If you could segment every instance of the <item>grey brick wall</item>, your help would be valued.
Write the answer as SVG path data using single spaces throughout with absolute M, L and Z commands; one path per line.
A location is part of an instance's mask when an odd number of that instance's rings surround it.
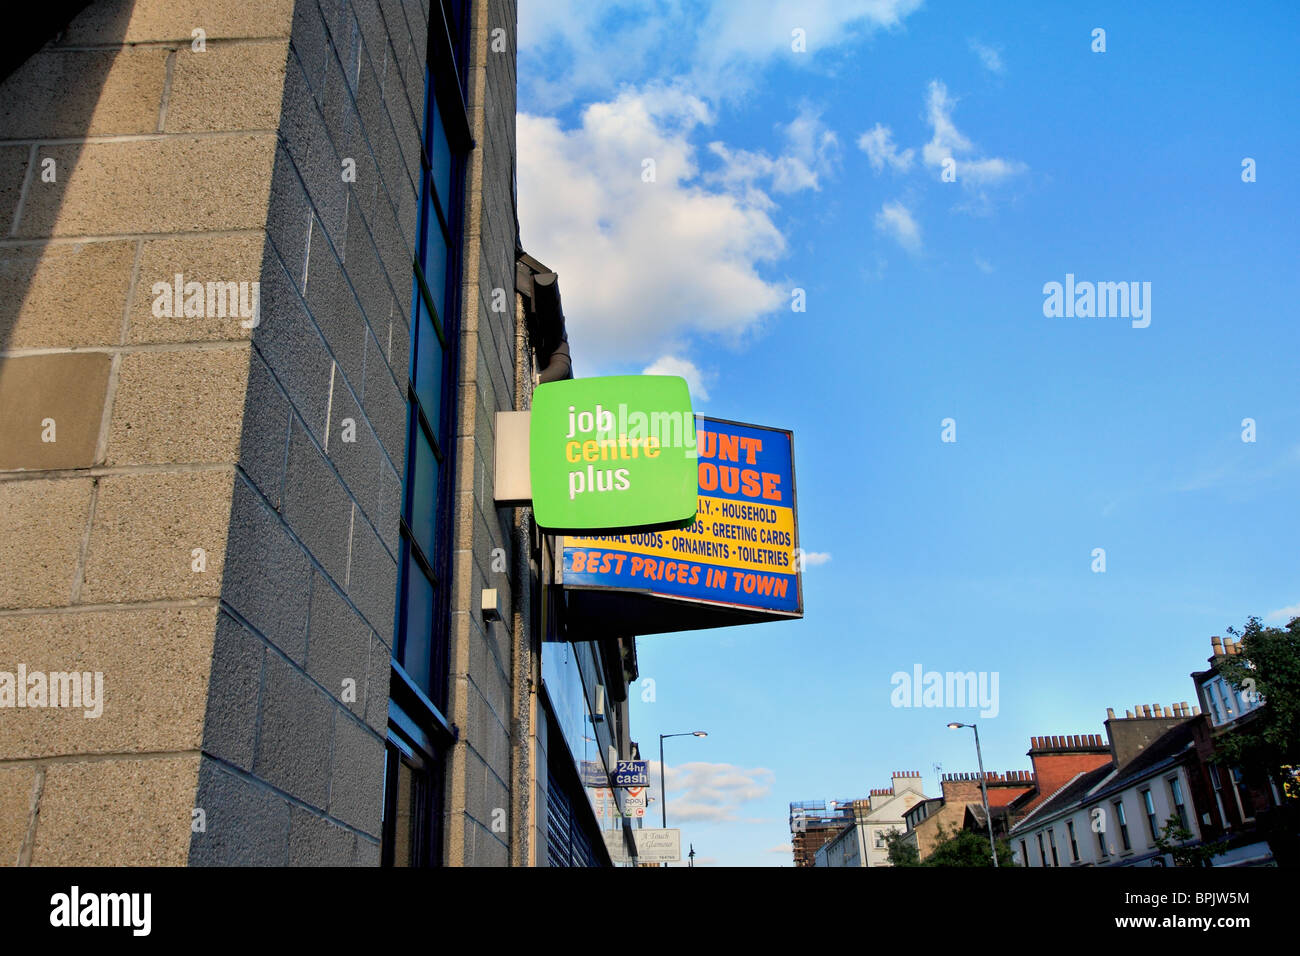
M 298 0 L 294 5 L 261 268 L 262 320 L 254 333 L 195 806 L 205 809 L 207 828 L 191 840 L 191 864 L 378 864 L 389 668 L 397 577 L 398 527 L 404 456 L 411 272 L 415 231 L 427 14 L 426 3 L 359 0 Z M 355 160 L 355 182 L 343 181 L 345 159 Z M 513 85 L 508 128 L 513 143 Z
M 464 258 L 457 427 L 452 590 L 450 716 L 462 732 L 448 763 L 446 861 L 453 865 L 501 865 L 520 860 L 528 828 L 516 818 L 528 805 L 510 791 L 512 779 L 531 779 L 526 760 L 529 732 L 518 707 L 514 640 L 528 638 L 510 617 L 498 623 L 486 623 L 476 609 L 482 588 L 496 587 L 503 608 L 519 608 L 510 570 L 520 567 L 514 512 L 494 507 L 492 494 L 495 411 L 516 409 L 515 220 L 514 208 L 516 4 L 510 0 L 489 0 L 475 4 L 471 13 L 468 106 L 475 147 L 469 158 L 465 199 L 467 213 Z M 506 312 L 492 312 L 493 289 L 502 289 Z M 494 30 L 500 39 L 503 52 L 492 51 Z

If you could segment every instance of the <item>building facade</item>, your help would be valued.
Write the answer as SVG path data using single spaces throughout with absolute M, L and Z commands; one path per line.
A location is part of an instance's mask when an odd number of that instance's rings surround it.
M 1275 859 L 1265 823 L 1284 804 L 1284 781 L 1253 777 L 1242 768 L 1216 759 L 1216 742 L 1257 718 L 1263 700 L 1225 682 L 1213 665 L 1221 658 L 1241 653 L 1240 645 L 1213 637 L 1209 669 L 1191 674 L 1201 706 L 1181 702 L 1171 706 L 1137 705 L 1120 718 L 1110 708 L 1105 726 L 1111 755 L 1105 764 L 1078 774 L 1028 812 L 1012 831 L 1012 847 L 1021 866 L 1173 866 L 1176 861 L 1168 847 L 1213 846 L 1212 866 L 1270 865 Z M 1165 827 L 1171 819 L 1188 835 L 1182 840 L 1166 839 Z
M 843 866 L 872 867 L 889 866 L 887 838 L 891 833 L 904 831 L 906 827 L 905 816 L 913 807 L 926 801 L 920 774 L 916 771 L 895 771 L 891 776 L 891 788 L 873 788 L 866 799 L 852 801 L 852 823 L 816 852 L 815 862 L 816 866 Z
M 21 864 L 186 864 L 495 865 L 608 864 L 602 830 L 626 831 L 623 819 L 600 820 L 577 767 L 630 754 L 625 687 L 636 666 L 631 638 L 569 641 L 553 585 L 554 550 L 523 508 L 497 508 L 492 496 L 495 414 L 527 408 L 536 381 L 570 373 L 556 277 L 520 249 L 515 202 L 515 4 L 509 0 L 292 0 L 216 5 L 189 0 L 97 0 L 64 21 L 43 13 L 0 83 L 0 644 L 13 702 L 0 711 L 0 860 Z

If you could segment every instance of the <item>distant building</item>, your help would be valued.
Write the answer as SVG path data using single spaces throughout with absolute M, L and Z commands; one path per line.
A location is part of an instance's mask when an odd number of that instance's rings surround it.
M 852 801 L 852 821 L 815 852 L 815 866 L 875 867 L 889 866 L 887 835 L 905 830 L 904 814 L 912 807 L 926 800 L 919 771 L 897 771 L 892 774 L 891 787 L 871 790 L 868 798 Z
M 794 862 L 795 867 L 811 867 L 815 865 L 815 855 L 822 846 L 834 838 L 853 821 L 852 801 L 808 801 L 791 803 L 789 821 Z
M 906 842 L 917 848 L 920 861 L 927 859 L 941 843 L 959 830 L 971 829 L 986 835 L 987 829 L 983 812 L 983 794 L 978 773 L 948 773 L 941 777 L 941 797 L 916 802 L 904 815 Z M 1012 770 L 1002 774 L 987 771 L 984 782 L 987 788 L 989 805 L 995 821 L 995 832 L 1006 829 L 1007 807 L 1019 798 L 1034 791 L 1034 775 L 1028 771 Z
M 1215 763 L 1216 743 L 1256 718 L 1262 702 L 1227 684 L 1213 667 L 1191 675 L 1204 710 L 1184 702 L 1169 707 L 1139 704 L 1119 719 L 1110 708 L 1106 725 L 1110 756 L 1105 764 L 1077 772 L 1055 791 L 1044 787 L 1012 831 L 1012 849 L 1020 866 L 1170 866 L 1174 859 L 1155 844 L 1171 816 L 1191 834 L 1186 846 L 1215 843 L 1224 850 L 1212 859 L 1213 866 L 1262 865 L 1273 861 L 1272 849 L 1261 831 L 1283 801 L 1282 781 L 1252 777 L 1241 768 Z M 1240 652 L 1240 645 L 1213 637 L 1210 663 Z

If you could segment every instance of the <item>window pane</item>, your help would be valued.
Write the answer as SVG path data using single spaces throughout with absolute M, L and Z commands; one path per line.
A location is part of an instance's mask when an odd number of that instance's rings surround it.
M 438 199 L 444 211 L 449 209 L 450 186 L 452 159 L 452 154 L 442 122 L 442 117 L 435 97 L 432 97 L 431 122 L 427 137 L 426 147 L 430 159 L 433 184 L 437 192 Z
M 438 476 L 438 465 L 431 447 L 423 431 L 418 425 L 413 425 L 414 440 L 412 444 L 414 453 L 412 489 L 408 522 L 413 535 L 428 559 L 433 562 L 435 553 L 434 546 L 436 532 Z M 412 568 L 411 576 L 416 577 L 416 570 Z
M 446 328 L 446 311 L 445 307 L 448 248 L 436 216 L 431 207 L 427 207 L 426 241 L 421 263 L 429 293 L 440 322 Z
M 440 408 L 444 362 L 444 352 L 427 309 L 422 300 L 418 307 L 419 318 L 417 327 L 415 388 L 418 398 L 431 427 L 437 435 L 440 427 Z
M 404 630 L 402 667 L 426 694 L 430 693 L 432 662 L 431 636 L 433 627 L 434 599 L 434 588 L 419 566 L 408 560 L 405 578 Z

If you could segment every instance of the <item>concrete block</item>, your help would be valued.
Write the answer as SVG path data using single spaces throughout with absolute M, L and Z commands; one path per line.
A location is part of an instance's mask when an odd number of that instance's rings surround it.
M 344 266 L 370 327 L 377 332 L 385 328 L 395 300 L 396 294 L 377 252 L 359 208 L 349 210 L 348 225 L 348 244 Z
M 278 127 L 288 45 L 287 39 L 274 42 L 239 42 L 214 44 L 201 54 L 183 46 L 177 51 L 165 123 L 167 132 L 225 131 L 230 130 L 273 130 Z
M 227 614 L 223 613 L 218 616 L 208 689 L 202 748 L 204 752 L 247 771 L 251 770 L 255 756 L 255 747 L 265 646 L 263 642 Z
M 398 380 L 402 383 L 400 389 L 387 368 L 378 362 L 367 369 L 362 401 L 372 425 L 389 458 L 401 474 L 404 470 L 408 408 L 405 389 L 406 381 L 404 376 Z
M 290 866 L 322 867 L 327 866 L 352 866 L 356 856 L 356 834 L 323 817 L 295 806 L 290 809 L 290 825 L 288 853 Z
M 254 774 L 309 805 L 324 809 L 328 800 L 330 755 L 332 746 L 335 707 L 332 699 L 309 681 L 301 672 L 276 655 L 267 655 L 257 752 L 254 764 Z
M 0 767 L 0 866 L 16 866 L 26 837 L 32 812 L 32 802 L 35 785 L 36 771 L 34 766 L 16 766 Z
M 337 702 L 360 717 L 365 713 L 371 643 L 370 629 L 362 618 L 323 576 L 316 573 L 313 577 L 310 618 L 308 633 L 307 672 L 331 694 Z M 355 694 L 352 701 L 344 701 L 345 681 L 350 681 Z
M 0 608 L 28 608 L 65 606 L 70 602 L 82 539 L 89 515 L 92 479 L 0 481 Z
M 267 234 L 275 253 L 268 251 L 265 260 L 271 265 L 276 252 L 283 261 L 296 290 L 301 293 L 305 280 L 306 253 L 313 217 L 309 201 L 296 166 L 282 144 L 277 149 L 270 194 L 270 203 L 267 219 Z M 263 320 L 266 315 L 265 301 L 263 301 Z
M 47 766 L 32 861 L 33 866 L 180 866 L 186 863 L 199 762 L 198 754 L 179 756 L 53 764 Z
M 130 47 L 102 50 L 71 50 L 46 47 L 26 61 L 5 80 L 0 101 L 0 126 L 6 139 L 45 139 L 152 133 L 156 131 L 165 78 L 168 50 L 160 47 Z
M 109 465 L 172 463 L 234 463 L 237 459 L 244 412 L 250 358 L 247 344 L 239 344 L 229 348 L 132 353 L 122 357 L 109 431 L 106 460 Z
M 242 0 L 105 0 L 90 6 L 70 23 L 59 42 L 72 46 L 106 42 L 184 41 L 187 47 L 192 43 L 192 29 L 202 28 L 208 40 L 253 37 L 288 37 L 295 0 L 263 0 L 255 5 Z
M 359 388 L 363 379 L 363 365 L 367 327 L 359 306 L 348 284 L 341 265 L 317 228 L 313 232 L 308 261 L 308 276 L 306 290 L 306 302 L 341 370 L 354 387 Z M 336 380 L 335 394 L 340 386 Z
M 236 775 L 204 757 L 198 775 L 199 781 L 193 806 L 206 810 L 205 832 L 194 833 L 190 842 L 188 863 L 192 866 L 285 866 L 289 860 L 290 803 L 260 783 Z
M 384 779 L 384 741 L 368 727 L 340 713 L 336 716 L 334 750 L 330 786 L 330 815 L 372 836 L 380 836 Z
M 296 419 L 292 424 L 286 472 L 283 513 L 288 524 L 307 549 L 341 588 L 346 583 L 349 538 L 353 531 L 352 501 L 332 468 L 305 432 Z
M 263 300 L 262 323 L 255 332 L 254 343 L 288 395 L 292 404 L 313 434 L 322 440 L 329 399 L 330 380 L 333 363 L 321 337 L 278 259 L 271 259 L 263 270 L 262 290 Z
M 379 466 L 379 505 L 376 520 L 377 529 L 383 542 L 393 556 L 397 556 L 400 545 L 400 523 L 402 504 L 402 480 L 398 472 L 389 465 L 387 459 L 382 459 Z
M 25 145 L 0 146 L 0 235 L 8 235 L 12 227 L 27 170 L 28 161 L 31 153 L 30 147 Z M 36 173 L 39 177 L 39 163 Z
M 384 734 L 387 727 L 392 657 L 389 645 L 392 640 L 392 634 L 385 634 L 388 644 L 372 635 L 370 645 L 369 668 L 369 678 L 366 693 L 366 703 L 365 720 L 370 727 L 380 734 Z
M 381 852 L 380 843 L 376 840 L 370 840 L 363 837 L 357 837 L 354 865 L 362 867 L 378 867 L 381 863 Z
M 81 603 L 98 603 L 215 597 L 221 592 L 230 501 L 234 479 L 233 471 L 114 475 L 101 477 L 80 596 Z
M 242 480 L 235 481 L 227 549 L 227 561 L 221 597 L 277 647 L 295 661 L 304 661 L 310 565 L 306 557 L 286 531 L 278 516 L 261 502 L 249 485 Z
M 260 355 L 254 352 L 250 362 L 248 385 L 243 415 L 243 429 L 240 439 L 238 463 L 240 468 L 276 509 L 280 508 L 285 456 L 287 451 L 291 406 Z
M 217 613 L 215 608 L 186 607 L 0 617 L 0 647 L 5 648 L 5 670 L 13 673 L 21 662 L 30 676 L 36 672 L 48 675 L 55 672 L 92 674 L 91 683 L 103 689 L 100 717 L 87 716 L 84 695 L 82 707 L 60 706 L 30 707 L 6 709 L 0 723 L 0 752 L 8 759 L 28 759 L 66 754 L 171 752 L 198 749 L 201 737 Z
M 111 363 L 108 353 L 55 353 L 6 358 L 0 365 L 0 406 L 5 412 L 0 424 L 0 470 L 42 470 L 87 467 L 94 463 Z
M 377 440 L 364 413 L 340 377 L 336 380 L 330 427 L 328 457 L 334 464 L 347 487 L 362 509 L 362 513 L 373 522 L 379 517 L 379 466 L 383 456 Z M 376 354 L 374 361 L 383 361 Z
M 0 346 L 7 349 L 100 345 L 115 345 L 119 343 L 135 253 L 136 241 L 118 241 L 9 247 L 0 249 Z M 78 321 L 52 322 L 50 316 L 76 316 Z
M 59 175 L 57 183 L 34 183 L 27 195 L 19 238 L 35 237 L 230 230 L 261 228 L 265 221 L 275 138 L 274 133 L 233 133 L 228 135 L 87 143 L 41 147 L 38 155 L 54 157 Z
M 381 633 L 392 632 L 394 619 L 397 581 L 397 563 L 388 553 L 371 527 L 358 515 L 353 532 L 350 580 L 347 591 L 352 601 L 364 615 L 374 630 Z

